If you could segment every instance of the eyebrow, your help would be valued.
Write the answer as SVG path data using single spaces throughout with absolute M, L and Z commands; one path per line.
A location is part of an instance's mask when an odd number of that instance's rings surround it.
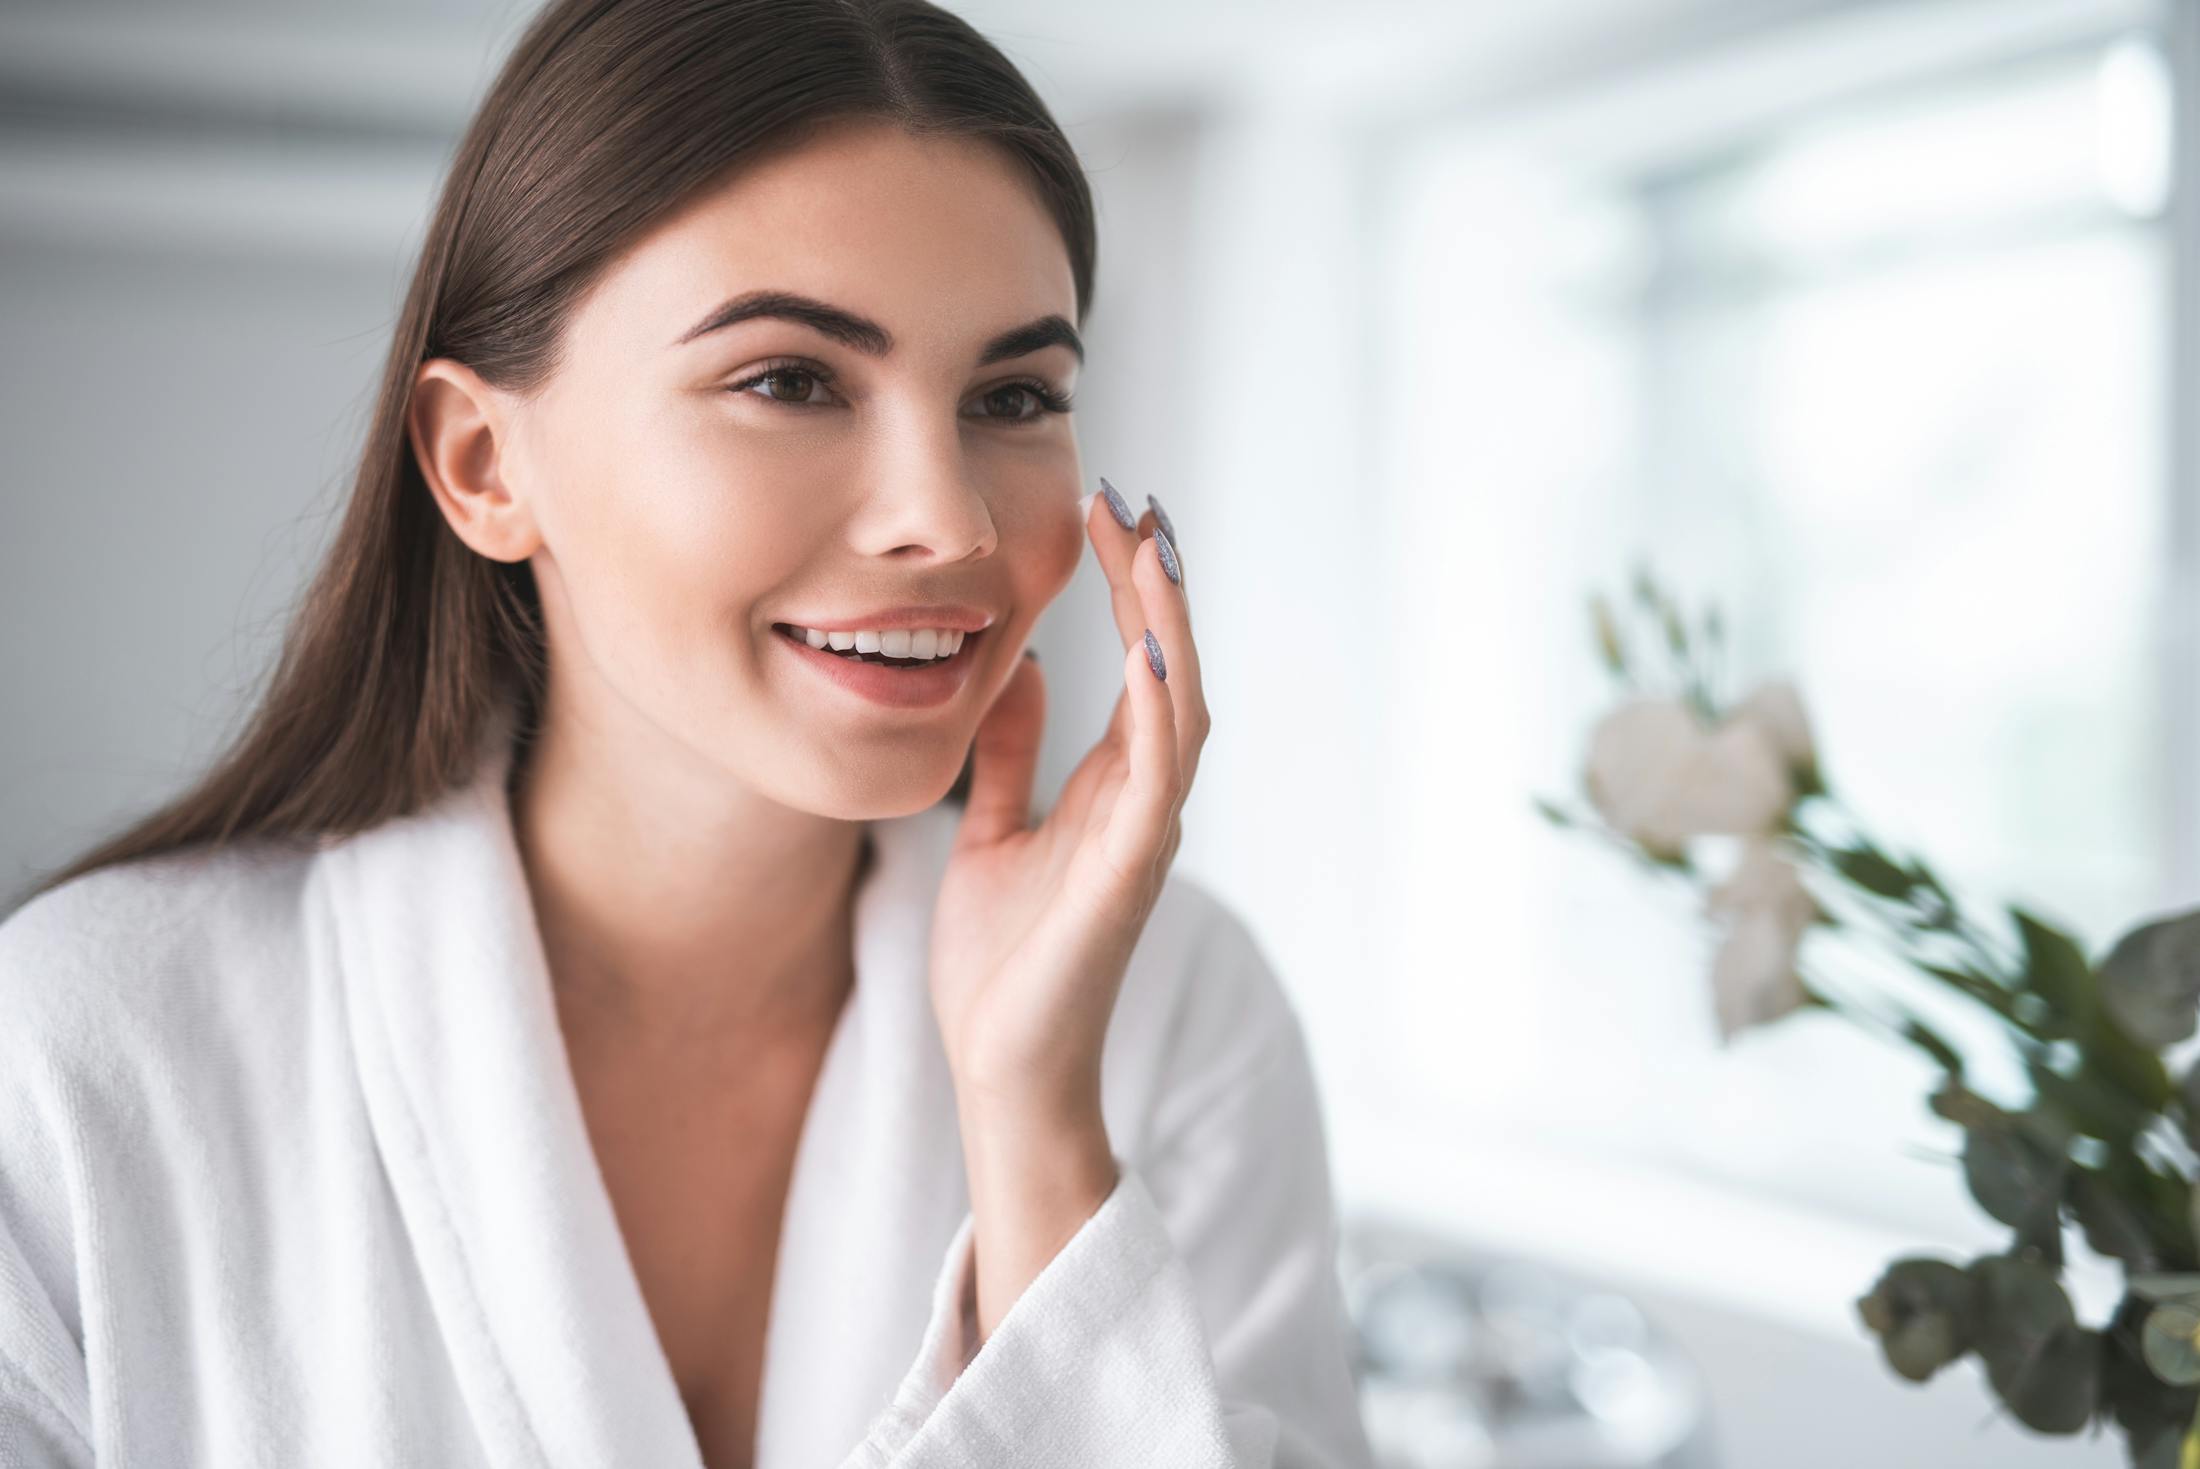
M 890 332 L 877 322 L 818 299 L 782 290 L 762 289 L 736 296 L 721 304 L 672 343 L 679 347 L 707 334 L 754 318 L 773 318 L 794 321 L 874 358 L 890 355 L 895 342 Z M 983 366 L 1025 355 L 1051 345 L 1068 346 L 1082 366 L 1086 355 L 1080 336 L 1070 322 L 1058 314 L 1051 314 L 996 335 L 982 347 L 977 364 Z

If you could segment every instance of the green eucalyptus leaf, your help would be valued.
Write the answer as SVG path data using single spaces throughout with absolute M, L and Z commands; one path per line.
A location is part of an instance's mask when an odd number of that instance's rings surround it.
M 1914 877 L 1882 853 L 1868 846 L 1851 849 L 1836 849 L 1831 854 L 1835 869 L 1847 880 L 1881 897 L 1896 899 L 1906 897 L 1917 883 Z
M 1957 915 L 1957 906 L 1953 897 L 1923 860 L 1913 861 L 1911 868 L 1918 885 L 1911 898 L 1920 908 L 1922 925 L 1929 928 L 1944 930 L 1954 928 Z
M 2101 964 L 2102 1001 L 2125 1034 L 2158 1052 L 2192 1036 L 2200 1013 L 2200 908 L 2144 924 L 2121 937 Z
M 1992 978 L 1971 968 L 1957 968 L 1919 962 L 1916 967 L 1924 973 L 1943 982 L 1953 989 L 1999 1013 L 2006 1015 L 2013 1014 L 2017 997 Z
M 2070 1160 L 2049 1148 L 2031 1129 L 2017 1125 L 2013 1117 L 1968 1128 L 1962 1157 L 1966 1182 L 1974 1198 L 1989 1215 L 2001 1223 L 2022 1228 L 2036 1228 L 2042 1215 L 2059 1204 Z
M 2052 1271 L 2059 1272 L 2065 1265 L 2064 1225 L 2059 1200 L 2045 1200 L 2013 1228 L 2010 1254 L 2037 1261 Z
M 1986 1366 L 1989 1382 L 2019 1420 L 2041 1433 L 2074 1434 L 2091 1416 L 2100 1398 L 2102 1338 L 2077 1325 L 2070 1301 L 2052 1271 L 2040 1263 L 2009 1256 L 1991 1256 L 1973 1262 L 1970 1271 L 1979 1285 L 1976 1348 Z
M 2151 1123 L 2156 1115 L 2127 1094 L 2124 1090 L 2085 1070 L 2075 1075 L 2064 1075 L 2036 1059 L 2027 1059 L 2026 1070 L 2033 1081 L 2041 1102 L 2054 1108 L 2080 1132 L 2112 1143 L 2125 1144 Z
M 2110 1084 L 2152 1114 L 2164 1110 L 2177 1092 L 2162 1059 L 2151 1049 L 2132 1038 L 2104 1007 L 2097 1007 L 2086 1018 L 2079 1036 L 2087 1074 Z
M 1979 1333 L 1982 1344 L 1992 1337 L 2000 1348 L 2019 1341 L 2033 1341 L 2076 1321 L 2072 1305 L 2053 1272 L 2038 1263 L 2006 1255 L 1991 1255 L 1976 1260 L 1967 1268 L 1978 1285 Z
M 1902 1028 L 1904 1036 L 1928 1055 L 1948 1072 L 1951 1078 L 1960 1079 L 1966 1070 L 1963 1058 L 1945 1038 L 1913 1017 L 1906 1020 Z
M 2024 987 L 2041 997 L 2065 1016 L 2083 1016 L 2091 1006 L 2092 969 L 2081 948 L 2066 934 L 2017 907 L 2009 910 L 2017 927 L 2025 954 Z
M 2008 1113 L 1958 1080 L 1951 1078 L 1928 1097 L 1928 1105 L 1934 1113 L 1967 1129 L 1991 1126 L 2008 1121 Z
M 2190 1297 L 2200 1298 L 2200 1273 L 2188 1272 L 2144 1272 L 2128 1275 L 2125 1288 L 2131 1293 L 2151 1302 Z
M 2142 1331 L 2142 1350 L 2147 1366 L 2164 1382 L 2179 1386 L 2200 1385 L 2200 1302 L 2189 1299 L 2160 1302 L 2146 1317 Z
M 2175 949 L 2175 943 L 2148 950 L 2146 942 L 2132 947 L 2129 937 L 2095 975 L 2073 939 L 2018 908 L 2011 909 L 2025 949 L 2024 999 L 2046 1010 L 2027 1018 L 2038 1032 L 2077 1040 L 2083 1059 L 2080 1083 L 2124 1096 L 2150 1120 L 2176 1093 L 2157 1051 L 2170 1027 L 2164 1017 L 2180 1002 L 2166 1001 L 2159 985 L 2150 990 L 2140 977 L 2162 967 L 2143 957 L 2142 949 L 2161 959 Z M 2185 1034 L 2191 1034 L 2193 1000 L 2189 991 L 2183 1001 Z
M 1878 1336 L 1890 1367 L 1908 1380 L 1922 1382 L 1969 1350 L 1978 1286 L 1974 1277 L 1962 1267 L 1931 1257 L 1910 1257 L 1891 1263 L 1869 1293 L 1855 1303 L 1863 1322 Z
M 2200 1060 L 2196 1060 L 2185 1072 L 2178 1089 L 2179 1096 L 2182 1106 L 2181 1129 L 2186 1142 L 2200 1152 Z
M 2089 1247 L 2102 1256 L 2123 1260 L 2129 1270 L 2154 1271 L 2162 1262 L 2139 1210 L 2123 1197 L 2103 1174 L 2093 1169 L 2074 1169 L 2070 1182 L 2070 1204 Z
M 1994 1359 L 1987 1359 L 1988 1379 L 2019 1421 L 2041 1434 L 2074 1435 L 2086 1426 L 2099 1402 L 2102 1340 L 2097 1332 L 2073 1325 L 2055 1331 L 2014 1363 L 1999 1369 Z
M 2176 1450 L 2192 1420 L 2200 1392 L 2164 1383 L 2145 1362 L 2141 1341 L 2145 1317 L 2152 1309 L 2151 1303 L 2127 1291 L 2101 1330 L 2105 1338 L 2098 1419 L 2102 1425 L 2120 1428 L 2127 1438 L 2134 1465 L 2150 1469 L 2162 1462 L 2175 1469 Z M 2170 1456 L 2163 1462 L 2159 1452 L 2166 1443 Z
M 2191 1469 L 2191 1463 L 2182 1449 L 2186 1435 L 2183 1418 L 2143 1433 L 2134 1432 L 2129 1435 L 2127 1446 L 2130 1456 L 2130 1469 Z

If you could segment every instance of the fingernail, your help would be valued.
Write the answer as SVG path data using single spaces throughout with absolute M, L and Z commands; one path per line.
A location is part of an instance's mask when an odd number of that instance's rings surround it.
M 1134 530 L 1136 526 L 1136 518 L 1123 498 L 1103 476 L 1099 480 L 1103 496 L 1113 517 L 1125 530 Z
M 1181 572 L 1175 551 L 1165 530 L 1157 526 L 1154 538 L 1162 567 L 1173 583 L 1181 587 Z
M 1170 519 L 1160 503 L 1150 492 L 1146 497 L 1160 528 L 1165 531 L 1172 543 L 1177 542 L 1177 533 Z
M 1157 679 L 1166 680 L 1166 672 L 1161 648 L 1149 627 L 1144 634 L 1144 644 L 1149 666 Z
M 1024 651 L 1023 656 L 1034 661 L 1040 661 L 1040 656 L 1037 649 L 1028 647 Z

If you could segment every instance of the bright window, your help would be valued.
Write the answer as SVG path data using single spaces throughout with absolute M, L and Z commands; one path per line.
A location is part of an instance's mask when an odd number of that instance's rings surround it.
M 1592 587 L 1617 591 L 1640 553 L 1691 599 L 1721 603 L 1738 671 L 1794 675 L 1811 703 L 1832 779 L 1893 843 L 1913 843 L 1976 899 L 2025 898 L 2101 946 L 2167 889 L 2163 647 L 2167 345 L 2166 82 L 2150 41 L 2108 37 L 1973 63 L 1705 126 L 1690 146 L 1629 149 L 1623 115 L 1601 102 L 1604 130 L 1477 123 L 1405 155 L 1386 286 L 1391 397 L 1380 432 L 1401 490 L 1388 528 L 1404 570 L 1391 615 L 1410 630 L 1444 629 L 1442 657 L 1416 637 L 1393 645 L 1391 971 L 1411 978 L 1388 993 L 1392 1104 L 1591 1151 L 1617 1150 L 1903 1228 L 1947 1226 L 1976 1212 L 1945 1155 L 1958 1139 L 1924 1108 L 1925 1064 L 1820 1014 L 1717 1047 L 1707 984 L 1708 942 L 1678 889 L 1657 890 L 1617 856 L 1547 830 L 1528 808 L 1531 794 L 1574 795 L 1579 754 L 1602 692 L 1583 607 Z

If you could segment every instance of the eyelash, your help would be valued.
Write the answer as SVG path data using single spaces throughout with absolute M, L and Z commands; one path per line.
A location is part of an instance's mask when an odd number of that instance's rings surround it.
M 1036 412 L 1020 417 L 985 414 L 1011 424 L 1029 424 L 1041 421 L 1046 415 L 1071 412 L 1074 407 L 1074 394 L 1059 393 L 1039 379 L 1025 378 L 997 384 L 987 390 L 987 396 L 1013 388 L 1025 389 L 1039 406 Z M 740 395 L 748 389 L 774 378 L 789 375 L 808 376 L 829 389 L 835 382 L 834 374 L 820 365 L 797 361 L 772 362 L 744 379 L 726 386 L 725 392 Z M 764 395 L 761 400 L 786 408 L 806 409 L 825 405 L 789 402 Z

